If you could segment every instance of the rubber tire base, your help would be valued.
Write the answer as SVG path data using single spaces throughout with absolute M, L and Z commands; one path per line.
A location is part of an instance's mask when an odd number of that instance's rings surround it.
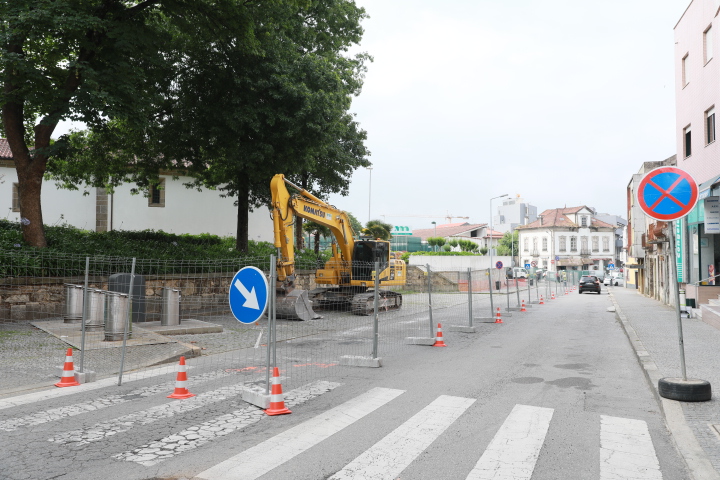
M 710 400 L 712 395 L 711 387 L 710 383 L 704 380 L 696 379 L 690 379 L 684 380 L 681 378 L 668 377 L 662 378 L 658 381 L 658 391 L 661 397 L 673 400 L 689 402 L 697 402 Z

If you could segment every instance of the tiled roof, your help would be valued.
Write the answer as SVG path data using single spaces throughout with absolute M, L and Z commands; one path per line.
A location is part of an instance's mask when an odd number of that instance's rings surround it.
M 549 209 L 542 212 L 539 216 L 547 215 L 557 211 L 562 214 L 573 214 L 578 212 L 584 208 L 591 210 L 586 206 L 579 206 L 575 207 L 567 207 L 555 209 Z
M 6 139 L 2 138 L 0 138 L 0 158 L 5 159 L 11 159 L 14 157 L 13 156 L 8 143 Z
M 517 226 L 517 229 L 527 229 L 549 227 L 579 228 L 580 226 L 571 220 L 566 214 L 575 214 L 586 206 L 577 207 L 553 209 L 546 210 L 539 215 L 537 220 L 526 225 Z M 591 223 L 591 227 L 615 228 L 614 226 L 592 217 Z
M 617 227 L 613 225 L 594 218 L 592 220 L 592 226 L 596 227 L 600 227 L 613 228 L 613 229 L 617 228 Z
M 419 236 L 423 241 L 427 238 L 436 236 L 440 237 L 461 236 L 460 234 L 485 227 L 487 224 L 470 224 L 466 222 L 464 223 L 459 223 L 439 225 L 435 228 L 413 230 L 412 232 L 413 236 Z

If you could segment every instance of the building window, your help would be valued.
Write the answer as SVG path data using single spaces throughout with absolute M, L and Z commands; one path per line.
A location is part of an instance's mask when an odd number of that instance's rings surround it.
M 523 239 L 524 251 L 527 252 L 529 251 L 529 237 L 528 239 L 527 237 Z
M 546 252 L 548 249 L 548 240 L 547 238 L 543 238 L 542 241 L 542 251 Z
M 581 226 L 583 227 L 587 227 L 587 218 L 586 216 L 582 216 L 581 219 Z
M 165 179 L 160 179 L 157 183 L 151 184 L 149 190 L 148 207 L 165 207 Z
M 12 196 L 11 211 L 14 212 L 20 212 L 19 201 L 19 184 L 17 183 L 13 183 L 12 188 Z
M 599 250 L 599 237 L 592 237 L 592 248 L 593 252 L 598 252 Z
M 715 125 L 715 121 L 714 106 L 705 112 L 706 124 L 706 144 L 709 144 L 715 141 L 716 137 Z
M 603 251 L 607 251 L 606 252 L 610 250 L 609 245 L 609 237 L 603 237 L 602 239 L 603 247 Z
M 683 87 L 687 85 L 689 82 L 689 73 L 688 69 L 689 65 L 688 54 L 686 54 L 682 59 L 682 65 L 681 63 L 682 73 L 682 83 Z
M 572 236 L 571 238 L 570 236 L 570 247 L 571 251 L 577 251 L 577 238 L 576 236 Z
M 538 241 L 537 237 L 533 237 L 532 241 L 533 245 L 533 251 L 537 251 L 537 247 Z
M 688 126 L 683 130 L 684 138 L 684 154 L 685 158 L 689 157 L 691 154 L 691 128 L 692 127 Z
M 704 59 L 705 63 L 711 60 L 713 56 L 713 51 L 712 28 L 711 26 L 706 29 L 703 35 L 704 55 Z
M 586 236 L 582 236 L 581 239 L 581 247 L 582 251 L 588 251 L 588 237 Z
M 560 236 L 559 239 L 559 251 L 561 252 L 565 252 L 566 250 L 566 236 Z

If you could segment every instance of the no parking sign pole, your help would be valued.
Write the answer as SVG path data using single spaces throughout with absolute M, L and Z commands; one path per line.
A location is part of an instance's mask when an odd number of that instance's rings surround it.
M 646 215 L 657 220 L 668 222 L 672 221 L 676 222 L 692 211 L 698 201 L 698 186 L 693 177 L 683 170 L 675 167 L 660 167 L 650 171 L 641 180 L 637 189 L 637 199 L 639 205 Z M 669 244 L 673 261 L 671 265 L 671 283 L 674 289 L 675 305 L 675 310 L 677 322 L 682 378 L 661 378 L 658 383 L 658 390 L 660 395 L 665 398 L 684 401 L 705 401 L 711 399 L 711 387 L 709 383 L 703 380 L 687 378 L 681 315 L 677 269 L 677 261 L 678 255 L 676 249 L 675 226 L 673 223 L 668 230 Z

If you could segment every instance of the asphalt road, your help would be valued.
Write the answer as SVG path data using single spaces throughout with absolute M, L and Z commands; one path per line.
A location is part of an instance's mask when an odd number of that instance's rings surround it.
M 514 315 L 502 324 L 480 324 L 476 334 L 445 333 L 446 349 L 414 345 L 384 359 L 382 368 L 328 367 L 324 381 L 288 392 L 286 400 L 293 414 L 269 417 L 241 400 L 230 383 L 201 382 L 223 373 L 198 369 L 192 373 L 194 399 L 168 400 L 166 378 L 146 377 L 140 380 L 0 410 L 0 431 L 4 441 L 0 454 L 0 479 L 191 479 L 253 478 L 270 479 L 379 478 L 424 479 L 507 478 L 558 479 L 662 478 L 675 480 L 691 478 L 674 447 L 655 400 L 615 314 L 606 311 L 611 304 L 605 289 L 602 295 L 574 293 Z

